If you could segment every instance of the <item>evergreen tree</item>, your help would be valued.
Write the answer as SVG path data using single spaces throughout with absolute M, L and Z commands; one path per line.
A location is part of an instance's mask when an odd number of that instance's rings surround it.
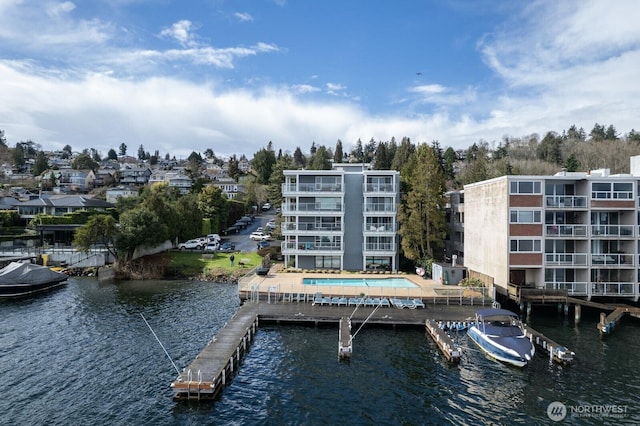
M 391 166 L 391 162 L 388 151 L 387 147 L 387 143 L 380 142 L 376 150 L 375 154 L 374 169 L 377 170 L 389 170 Z
M 443 154 L 444 164 L 444 172 L 446 180 L 454 180 L 454 165 L 458 159 L 455 151 L 452 147 L 448 147 Z
M 241 172 L 239 168 L 239 162 L 235 155 L 236 154 L 232 155 L 228 162 L 228 175 L 232 178 L 237 182 L 242 173 Z
M 355 158 L 355 162 L 360 163 L 364 162 L 364 154 L 363 147 L 362 143 L 360 139 L 357 140 L 355 148 L 351 151 L 351 155 Z
M 564 165 L 568 172 L 575 172 L 579 171 L 580 167 L 580 164 L 576 158 L 574 154 L 571 154 L 567 159 Z
M 39 151 L 36 156 L 35 162 L 33 168 L 33 174 L 34 176 L 38 176 L 43 172 L 48 169 L 48 159 L 44 152 L 43 151 Z
M 283 170 L 291 170 L 296 168 L 294 159 L 289 154 L 285 154 L 278 159 L 274 165 L 267 190 L 268 199 L 273 201 L 276 206 L 279 206 L 282 199 L 282 185 L 285 181 Z
M 119 152 L 120 156 L 126 156 L 127 149 L 127 145 L 125 143 L 121 143 L 119 147 Z
M 445 214 L 445 206 L 446 200 L 444 195 L 446 188 L 444 174 L 433 149 L 425 144 L 420 144 L 403 170 L 401 176 L 405 183 L 406 192 L 401 203 L 398 218 L 400 224 L 399 233 L 401 237 L 401 244 L 405 257 L 418 263 L 423 263 L 426 258 L 441 258 L 443 243 L 447 228 Z
M 321 146 L 317 148 L 315 155 L 311 159 L 309 166 L 310 170 L 331 170 L 330 156 L 325 146 L 321 144 Z
M 343 147 L 342 140 L 338 139 L 335 150 L 334 157 L 333 156 L 334 163 L 342 163 L 344 154 L 343 151 Z
M 252 167 L 256 175 L 257 183 L 262 184 L 267 184 L 271 175 L 273 166 L 275 164 L 276 160 L 273 150 L 269 150 L 263 148 L 255 154 L 252 161 L 251 160 Z
M 306 165 L 306 159 L 303 154 L 299 146 L 298 146 L 294 152 L 294 162 L 296 166 L 298 168 L 307 166 Z
M 107 159 L 112 160 L 117 160 L 117 154 L 115 150 L 113 149 L 108 150 Z
M 409 138 L 405 137 L 402 140 L 393 158 L 391 165 L 391 169 L 399 171 L 406 165 L 409 159 L 415 151 L 415 146 L 411 142 Z

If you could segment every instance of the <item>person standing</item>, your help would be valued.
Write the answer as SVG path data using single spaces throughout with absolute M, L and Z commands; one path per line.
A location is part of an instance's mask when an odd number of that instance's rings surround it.
M 232 268 L 234 266 L 234 262 L 235 258 L 233 254 L 232 254 L 229 259 L 230 259 L 230 264 Z

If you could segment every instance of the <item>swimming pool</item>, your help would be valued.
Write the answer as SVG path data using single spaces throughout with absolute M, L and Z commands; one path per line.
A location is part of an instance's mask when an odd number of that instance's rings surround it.
M 388 288 L 418 288 L 418 286 L 405 278 L 324 278 L 303 278 L 303 285 L 324 286 L 343 286 L 366 287 L 375 287 L 379 288 L 383 287 Z

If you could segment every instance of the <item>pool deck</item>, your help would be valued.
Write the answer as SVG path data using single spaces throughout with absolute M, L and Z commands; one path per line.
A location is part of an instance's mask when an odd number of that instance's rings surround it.
M 365 295 L 372 297 L 382 297 L 408 299 L 419 298 L 425 300 L 429 299 L 483 297 L 482 290 L 465 288 L 454 285 L 443 285 L 431 279 L 426 279 L 414 274 L 374 274 L 345 272 L 341 273 L 293 272 L 285 272 L 272 268 L 267 275 L 258 275 L 252 274 L 241 279 L 238 285 L 241 298 L 250 299 L 250 293 L 259 294 L 261 298 L 274 298 L 278 300 L 287 295 L 314 295 L 321 292 L 323 296 L 332 296 L 345 297 Z M 403 278 L 416 285 L 412 288 L 394 287 L 358 286 L 338 285 L 332 286 L 303 284 L 304 278 L 309 279 L 368 279 L 375 280 L 389 278 Z M 485 293 L 484 297 L 489 297 Z

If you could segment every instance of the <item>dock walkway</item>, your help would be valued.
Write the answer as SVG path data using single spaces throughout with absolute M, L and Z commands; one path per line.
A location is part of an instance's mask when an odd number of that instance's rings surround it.
M 215 398 L 240 365 L 241 358 L 248 349 L 249 345 L 257 330 L 258 322 L 258 310 L 256 305 L 245 303 L 200 353 L 195 359 L 178 377 L 171 385 L 174 392 L 174 399 L 180 400 L 185 399 L 211 399 Z

